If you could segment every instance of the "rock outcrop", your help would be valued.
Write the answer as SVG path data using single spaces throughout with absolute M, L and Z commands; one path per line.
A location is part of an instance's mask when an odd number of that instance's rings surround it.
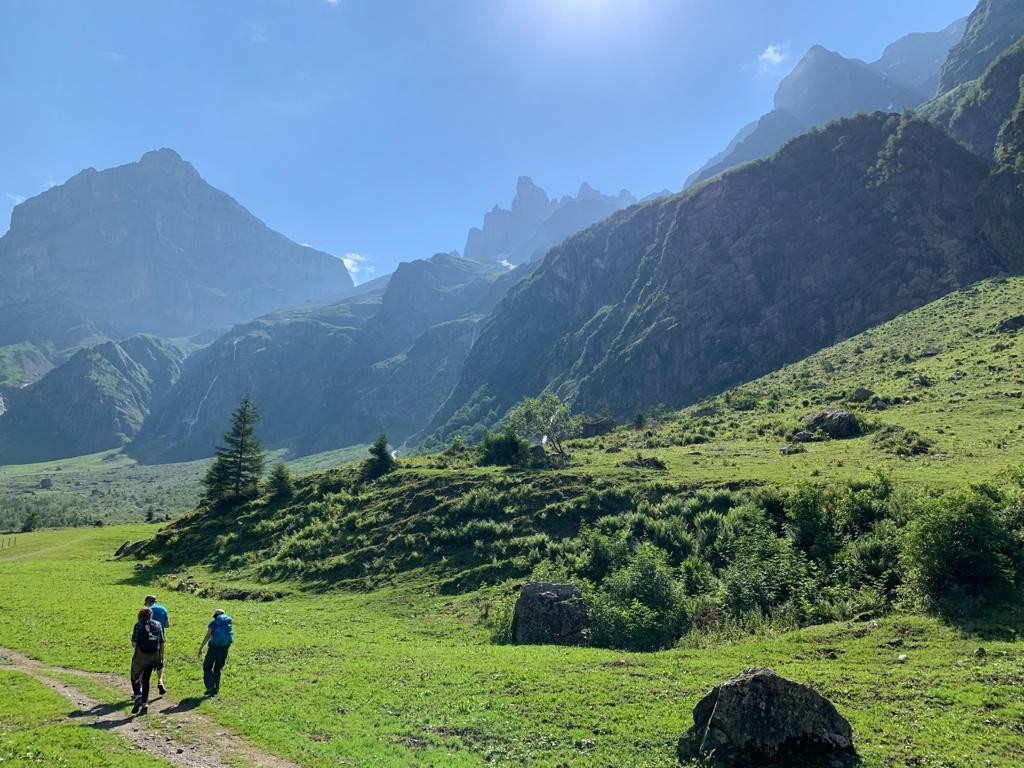
M 591 616 L 579 588 L 574 585 L 546 583 L 529 583 L 524 585 L 515 605 L 512 627 L 513 643 L 521 644 L 587 645 L 590 640 Z
M 843 765 L 855 757 L 851 726 L 829 701 L 808 687 L 782 678 L 770 669 L 753 667 L 718 686 L 698 703 L 693 712 L 694 726 L 679 740 L 678 751 L 682 763 L 706 756 L 726 768 L 811 768 Z
M 960 85 L 979 78 L 996 58 L 1024 34 L 1024 4 L 1017 0 L 981 0 L 969 18 L 966 29 L 959 43 L 953 47 L 941 70 L 939 93 L 950 91 Z
M 539 259 L 551 248 L 569 236 L 593 224 L 618 210 L 636 202 L 636 198 L 623 189 L 618 196 L 603 195 L 584 181 L 576 195 L 552 199 L 528 177 L 519 177 L 517 184 L 517 192 L 508 210 L 497 206 L 485 215 L 482 228 L 470 228 L 463 253 L 465 258 L 490 263 L 521 264 Z

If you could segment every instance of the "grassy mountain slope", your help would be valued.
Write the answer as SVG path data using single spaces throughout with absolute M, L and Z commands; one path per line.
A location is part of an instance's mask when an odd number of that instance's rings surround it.
M 578 550 L 581 526 L 598 524 L 600 518 L 636 515 L 645 505 L 692 498 L 701 489 L 734 489 L 767 485 L 789 486 L 802 480 L 867 483 L 881 470 L 899 487 L 944 487 L 993 478 L 1021 455 L 1024 444 L 1021 360 L 1024 355 L 1024 278 L 990 281 L 949 296 L 809 357 L 805 360 L 679 413 L 653 418 L 643 429 L 622 428 L 608 435 L 575 442 L 571 464 L 558 470 L 516 471 L 479 467 L 465 454 L 447 453 L 404 460 L 402 469 L 371 485 L 359 485 L 350 466 L 302 478 L 291 501 L 263 498 L 228 513 L 202 510 L 172 525 L 159 535 L 150 549 L 167 563 L 202 563 L 265 580 L 297 577 L 320 585 L 385 583 L 397 574 L 426 571 L 442 581 L 442 590 L 459 591 L 529 572 L 539 563 Z M 803 452 L 786 456 L 781 450 L 808 414 L 826 407 L 848 407 L 865 424 L 865 434 L 855 439 L 807 443 Z M 637 453 L 663 461 L 665 470 L 626 466 Z M 874 394 L 855 396 L 862 386 Z
M 68 361 L 53 369 L 37 382 L 12 394 L 7 398 L 6 411 L 0 418 L 0 463 L 27 463 L 92 453 L 122 446 L 139 431 L 154 402 L 168 391 L 178 379 L 186 354 L 173 342 L 142 334 L 121 342 L 109 342 L 76 352 Z
M 877 114 L 846 120 L 794 140 L 770 160 L 745 166 L 681 195 L 628 209 L 552 249 L 538 271 L 498 306 L 466 362 L 460 383 L 433 422 L 442 435 L 493 422 L 522 397 L 549 388 L 575 400 L 580 409 L 595 412 L 606 402 L 619 418 L 658 403 L 680 407 L 777 368 L 983 277 L 1020 270 L 1024 262 L 1019 230 L 1023 197 L 998 192 L 999 212 L 990 214 L 993 192 L 986 163 L 930 125 L 912 117 Z

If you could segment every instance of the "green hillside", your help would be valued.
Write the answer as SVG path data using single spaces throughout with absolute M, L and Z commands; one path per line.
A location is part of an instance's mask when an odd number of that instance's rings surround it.
M 401 469 L 374 482 L 363 483 L 353 465 L 301 478 L 291 496 L 269 495 L 234 506 L 206 506 L 162 530 L 144 551 L 167 573 L 202 564 L 220 575 L 195 587 L 213 596 L 225 593 L 224 572 L 247 583 L 300 581 L 313 588 L 374 588 L 426 575 L 441 593 L 454 594 L 534 574 L 584 582 L 608 622 L 595 641 L 615 647 L 662 647 L 693 631 L 752 630 L 766 622 L 793 627 L 887 611 L 900 604 L 954 609 L 958 599 L 993 605 L 1024 577 L 1019 474 L 1009 470 L 1024 448 L 1022 378 L 1024 279 L 992 280 L 958 292 L 773 374 L 676 414 L 648 414 L 642 424 L 571 444 L 572 460 L 564 466 L 530 470 L 478 467 L 478 451 L 455 446 L 444 453 L 403 460 Z M 948 525 L 979 525 L 978 553 L 963 542 L 951 578 L 934 580 L 918 549 L 926 530 Z M 846 411 L 859 436 L 832 440 L 819 433 L 794 438 L 809 417 L 826 409 Z M 667 602 L 650 615 L 629 614 L 630 590 L 617 594 L 617 585 L 665 579 Z M 499 614 L 494 636 L 504 632 Z

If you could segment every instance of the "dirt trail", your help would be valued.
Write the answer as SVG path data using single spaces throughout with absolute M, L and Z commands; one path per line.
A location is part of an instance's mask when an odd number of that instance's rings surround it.
M 174 700 L 164 696 L 151 700 L 148 715 L 135 717 L 130 714 L 131 701 L 126 692 L 122 701 L 115 703 L 100 702 L 84 693 L 72 684 L 53 678 L 59 674 L 87 677 L 105 686 L 115 686 L 123 691 L 127 686 L 127 680 L 115 676 L 44 665 L 15 651 L 0 647 L 0 668 L 25 673 L 59 693 L 77 708 L 67 716 L 71 722 L 108 731 L 128 740 L 135 748 L 163 758 L 177 768 L 234 768 L 240 764 L 260 768 L 299 768 L 294 764 L 258 749 L 224 727 L 193 711 L 201 700 L 195 699 Z

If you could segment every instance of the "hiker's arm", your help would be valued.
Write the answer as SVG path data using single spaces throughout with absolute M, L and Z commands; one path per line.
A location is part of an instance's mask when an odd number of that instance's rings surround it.
M 197 652 L 197 657 L 201 655 L 204 647 L 210 639 L 212 635 L 212 629 L 208 629 L 201 643 Z
M 131 639 L 131 644 L 133 648 L 136 648 L 137 646 L 138 626 L 136 625 L 133 629 Z

